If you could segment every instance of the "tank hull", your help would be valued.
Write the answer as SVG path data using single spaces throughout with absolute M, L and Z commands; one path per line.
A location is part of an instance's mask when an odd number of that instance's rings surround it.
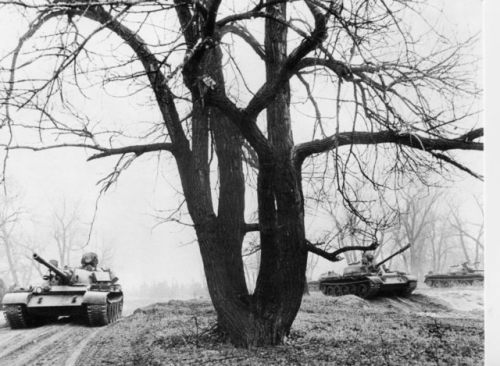
M 470 285 L 483 284 L 484 280 L 484 275 L 481 273 L 474 273 L 470 274 L 429 274 L 425 276 L 424 283 L 431 287 L 449 287 L 457 285 Z
M 82 286 L 53 286 L 45 289 L 38 288 L 9 292 L 3 297 L 2 301 L 7 321 L 12 328 L 23 328 L 40 324 L 48 320 L 54 320 L 61 316 L 74 316 L 80 319 L 85 319 L 90 326 L 99 326 L 108 324 L 117 320 L 121 315 L 123 304 L 123 294 L 118 285 L 104 290 L 95 291 Z
M 385 276 L 342 276 L 326 278 L 321 279 L 319 283 L 320 290 L 326 295 L 331 296 L 341 296 L 350 294 L 358 296 L 362 298 L 368 299 L 380 296 L 409 296 L 417 286 L 417 280 L 413 276 L 397 274 L 391 275 Z

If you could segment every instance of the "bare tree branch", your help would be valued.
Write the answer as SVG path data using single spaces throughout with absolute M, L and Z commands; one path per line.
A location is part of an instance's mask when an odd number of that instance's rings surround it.
M 153 144 L 128 146 L 119 148 L 103 148 L 99 149 L 103 152 L 91 156 L 87 159 L 88 161 L 110 156 L 115 155 L 121 155 L 129 153 L 133 153 L 137 156 L 141 155 L 148 152 L 161 151 L 169 151 L 175 154 L 175 146 L 171 143 L 155 143 Z
M 327 35 L 326 18 L 312 2 L 306 1 L 315 20 L 315 27 L 310 36 L 306 38 L 292 51 L 283 65 L 277 77 L 270 83 L 265 83 L 259 90 L 249 103 L 245 110 L 248 115 L 255 117 L 268 105 L 272 102 L 276 93 L 296 72 L 296 67 L 303 58 L 310 52 L 317 48 L 323 42 Z
M 470 137 L 478 138 L 483 135 L 483 128 L 479 128 L 459 137 L 451 139 L 441 138 L 430 138 L 411 133 L 400 133 L 393 131 L 369 132 L 356 131 L 348 132 L 343 132 L 333 135 L 321 140 L 316 140 L 296 145 L 294 153 L 296 163 L 300 166 L 305 158 L 313 154 L 317 154 L 331 150 L 341 146 L 361 144 L 363 145 L 392 143 L 409 147 L 425 151 L 431 151 L 435 150 L 444 151 L 456 149 L 471 150 L 483 150 L 483 143 L 470 141 Z
M 328 252 L 318 247 L 321 243 L 315 244 L 311 243 L 310 241 L 306 241 L 306 249 L 310 252 L 320 256 L 330 261 L 335 262 L 342 260 L 344 258 L 338 256 L 342 253 L 355 250 L 366 251 L 374 250 L 380 245 L 376 242 L 373 242 L 370 246 L 346 246 L 336 250 L 333 252 Z

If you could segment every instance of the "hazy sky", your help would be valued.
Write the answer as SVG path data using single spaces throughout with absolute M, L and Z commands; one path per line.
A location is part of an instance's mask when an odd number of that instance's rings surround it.
M 157 158 L 153 155 L 139 157 L 120 178 L 118 184 L 105 194 L 100 202 L 91 249 L 104 240 L 111 244 L 115 249 L 114 268 L 125 285 L 136 285 L 147 280 L 175 280 L 181 282 L 200 281 L 203 274 L 197 246 L 191 242 L 195 236 L 190 228 L 172 224 L 156 226 L 157 220 L 153 217 L 158 209 L 174 208 L 180 197 L 168 183 L 169 179 L 176 179 L 176 173 L 167 171 L 157 172 Z M 23 204 L 37 221 L 34 225 L 39 240 L 50 240 L 47 231 L 53 206 L 62 204 L 63 199 L 69 204 L 74 203 L 79 205 L 83 221 L 89 222 L 93 213 L 94 204 L 99 192 L 96 182 L 107 174 L 115 159 L 86 162 L 87 153 L 74 149 L 53 151 L 41 152 L 19 151 L 12 154 L 9 161 L 8 176 L 23 196 Z M 481 13 L 480 0 L 449 0 L 444 2 L 431 1 L 436 7 L 442 5 L 449 23 L 458 25 L 463 32 L 474 33 L 480 29 Z M 5 54 L 5 49 L 12 49 L 14 38 L 25 30 L 9 21 L 0 9 L 0 32 L 2 36 L 1 53 Z M 467 177 L 456 184 L 456 192 L 462 191 L 465 197 L 481 192 L 481 182 Z M 111 106 L 102 111 L 103 116 L 136 113 L 141 111 L 129 111 L 124 107 Z M 465 158 L 477 171 L 481 171 L 481 153 L 473 153 Z M 316 274 L 323 272 L 331 266 L 323 261 Z M 96 105 L 96 113 L 107 106 Z

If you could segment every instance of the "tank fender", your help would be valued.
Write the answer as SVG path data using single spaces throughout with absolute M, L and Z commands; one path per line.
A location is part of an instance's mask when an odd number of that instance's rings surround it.
M 369 282 L 381 284 L 384 283 L 382 279 L 380 277 L 376 276 L 367 276 L 365 277 L 371 281 Z
M 2 300 L 2 305 L 20 304 L 24 304 L 27 305 L 31 296 L 31 292 L 12 292 L 5 294 L 5 295 Z
M 91 291 L 87 291 L 84 296 L 83 299 L 83 303 L 86 304 L 106 304 L 107 302 L 107 297 L 108 293 L 106 292 Z
M 417 281 L 417 277 L 416 276 L 404 274 L 403 277 L 404 277 L 409 281 Z

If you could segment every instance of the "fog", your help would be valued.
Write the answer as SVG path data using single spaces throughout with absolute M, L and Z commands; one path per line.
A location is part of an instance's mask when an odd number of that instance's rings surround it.
M 78 263 L 82 251 L 94 251 L 101 253 L 104 247 L 110 253 L 107 264 L 117 273 L 126 292 L 138 293 L 142 286 L 162 283 L 171 286 L 184 286 L 187 290 L 174 296 L 185 297 L 207 294 L 202 291 L 191 291 L 204 283 L 203 270 L 193 231 L 186 216 L 185 225 L 173 222 L 163 224 L 158 217 L 167 217 L 166 211 L 175 209 L 182 201 L 176 169 L 170 160 L 153 154 L 139 157 L 120 177 L 117 184 L 100 196 L 102 186 L 97 183 L 113 169 L 114 159 L 103 159 L 87 162 L 88 153 L 77 148 L 51 151 L 15 151 L 10 154 L 7 167 L 7 193 L 17 195 L 16 204 L 24 211 L 15 232 L 21 241 L 35 242 L 42 255 L 50 258 L 58 255 L 53 236 L 53 214 L 65 206 L 77 210 L 82 231 L 79 237 L 82 246 L 81 250 L 72 252 L 72 261 Z M 451 196 L 460 207 L 462 216 L 469 222 L 479 222 L 481 218 L 474 205 L 474 196 L 480 197 L 482 193 L 482 182 L 459 173 L 452 183 L 448 183 Z M 475 33 L 480 29 L 481 11 L 477 0 L 441 1 L 445 16 L 451 25 L 460 25 L 460 32 Z M 155 114 L 148 110 L 128 109 L 124 101 L 114 104 L 96 100 L 88 105 L 104 124 L 108 119 L 118 123 L 154 118 Z M 0 24 L 3 43 L 0 47 L 3 55 L 15 46 L 15 37 L 25 30 L 16 23 L 8 20 L 8 14 L 4 13 Z M 459 160 L 466 162 L 472 169 L 482 173 L 482 153 L 458 154 Z M 329 269 L 341 270 L 346 261 L 333 265 L 321 259 L 311 275 L 313 279 Z M 323 219 L 326 227 L 328 218 L 318 216 L 307 218 L 309 227 L 321 227 Z M 5 258 L 0 258 L 0 276 L 6 276 Z M 255 207 L 255 202 L 250 202 L 248 207 Z

